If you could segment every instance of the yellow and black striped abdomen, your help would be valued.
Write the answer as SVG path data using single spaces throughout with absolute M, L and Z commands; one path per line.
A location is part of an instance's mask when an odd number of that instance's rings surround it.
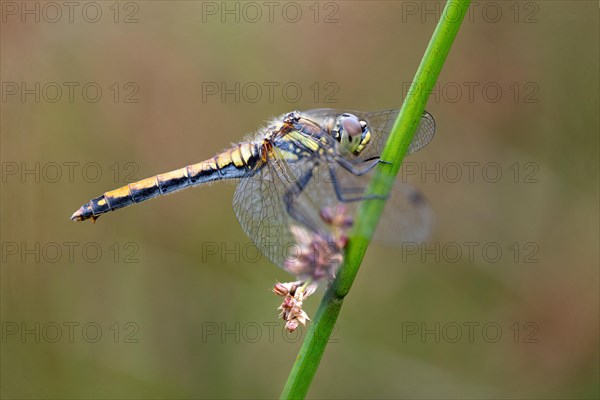
M 160 195 L 168 194 L 185 188 L 216 180 L 240 178 L 256 168 L 261 159 L 259 146 L 253 142 L 245 142 L 227 150 L 208 160 L 136 182 L 106 193 L 99 197 L 91 200 L 78 209 L 72 216 L 72 220 L 80 221 L 88 219 L 96 219 L 102 214 L 151 199 Z

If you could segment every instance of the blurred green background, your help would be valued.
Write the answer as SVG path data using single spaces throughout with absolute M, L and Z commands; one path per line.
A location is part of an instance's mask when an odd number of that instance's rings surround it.
M 290 110 L 323 107 L 374 110 L 400 106 L 444 4 L 433 2 L 368 1 L 273 3 L 271 11 L 264 3 L 165 1 L 54 3 L 6 2 L 2 2 L 1 49 L 2 266 L 1 272 L 1 396 L 5 398 L 273 398 L 279 395 L 304 335 L 287 335 L 277 317 L 278 299 L 268 291 L 277 280 L 288 281 L 292 278 L 256 254 L 241 230 L 230 207 L 235 185 L 222 183 L 179 193 L 103 217 L 96 223 L 70 223 L 70 214 L 91 198 L 129 182 L 206 159 L 255 130 L 270 117 Z M 599 349 L 598 102 L 598 2 L 591 1 L 474 2 L 448 58 L 428 107 L 438 123 L 437 137 L 423 152 L 406 159 L 404 174 L 427 195 L 437 215 L 437 226 L 427 247 L 398 249 L 371 245 L 308 396 L 318 398 L 598 398 Z M 313 317 L 319 300 L 315 295 L 306 304 Z M 221 98 L 221 84 L 234 91 Z

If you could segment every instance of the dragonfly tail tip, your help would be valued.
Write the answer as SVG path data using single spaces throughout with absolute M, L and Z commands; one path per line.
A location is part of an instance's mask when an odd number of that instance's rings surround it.
M 83 221 L 83 218 L 81 214 L 80 210 L 76 210 L 78 211 L 74 212 L 70 218 L 73 221 Z
M 74 212 L 70 218 L 73 221 L 83 221 L 92 218 L 95 220 L 97 217 L 94 216 L 90 206 L 89 204 L 85 204 L 76 211 Z

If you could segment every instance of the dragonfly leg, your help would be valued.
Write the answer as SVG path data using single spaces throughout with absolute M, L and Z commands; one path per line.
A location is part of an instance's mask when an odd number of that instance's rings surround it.
M 295 199 L 304 189 L 312 177 L 314 172 L 310 169 L 287 189 L 283 197 L 284 202 L 288 215 L 298 222 L 308 227 L 313 228 L 313 224 L 304 217 L 302 213 L 297 210 L 295 206 Z
M 386 199 L 388 196 L 376 195 L 370 195 L 366 196 L 362 195 L 354 196 L 355 197 L 348 196 L 348 193 L 352 193 L 363 192 L 365 188 L 345 188 L 341 187 L 340 183 L 337 177 L 336 169 L 330 165 L 329 168 L 329 172 L 334 190 L 338 199 L 343 202 L 350 202 L 367 200 L 380 199 Z
M 344 158 L 338 158 L 336 161 L 343 167 L 350 172 L 355 175 L 360 176 L 365 174 L 374 168 L 377 164 L 382 163 L 387 163 L 383 161 L 378 157 L 374 157 L 374 158 L 360 162 L 361 163 L 354 163 Z
M 379 159 L 379 163 L 384 164 L 392 164 L 392 162 L 388 162 L 388 161 L 381 160 L 379 156 L 376 156 L 368 158 L 364 160 L 363 161 L 363 162 L 367 162 Z

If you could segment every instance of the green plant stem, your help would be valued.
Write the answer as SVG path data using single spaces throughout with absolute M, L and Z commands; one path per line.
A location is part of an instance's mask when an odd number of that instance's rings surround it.
M 379 164 L 367 188 L 367 194 L 388 195 L 425 108 L 429 96 L 435 84 L 471 0 L 448 0 L 406 97 L 380 158 L 392 164 Z M 367 248 L 385 205 L 383 199 L 362 202 L 356 217 L 352 233 L 346 250 L 344 263 L 332 285 L 327 289 L 297 357 L 281 395 L 281 399 L 300 399 L 305 398 L 335 324 L 345 297 L 351 288 Z

